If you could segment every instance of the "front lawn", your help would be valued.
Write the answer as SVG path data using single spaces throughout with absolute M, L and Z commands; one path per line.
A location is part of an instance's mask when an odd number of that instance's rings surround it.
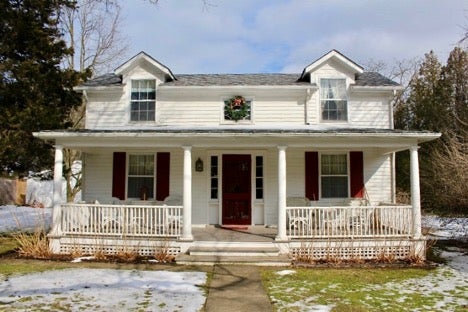
M 264 269 L 262 273 L 265 287 L 276 311 L 466 311 L 468 307 L 468 283 L 465 272 L 459 272 L 455 269 L 444 265 L 434 269 L 412 268 L 379 268 L 365 269 L 361 268 L 335 269 L 331 268 L 323 269 L 299 268 L 288 270 L 279 271 L 272 269 Z

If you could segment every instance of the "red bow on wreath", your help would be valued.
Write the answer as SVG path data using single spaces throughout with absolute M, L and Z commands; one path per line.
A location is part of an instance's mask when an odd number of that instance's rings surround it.
M 245 104 L 245 100 L 244 98 L 240 96 L 237 96 L 231 100 L 230 107 L 232 109 L 238 109 L 243 108 L 241 107 Z

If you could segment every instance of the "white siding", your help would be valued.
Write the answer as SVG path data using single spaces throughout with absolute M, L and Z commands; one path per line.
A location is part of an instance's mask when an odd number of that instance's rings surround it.
M 82 198 L 86 201 L 93 201 L 99 199 L 108 198 L 112 198 L 112 170 L 113 156 L 112 152 L 104 152 L 106 153 L 94 154 L 85 154 L 84 175 L 85 179 L 84 188 L 82 191 Z
M 86 107 L 86 120 L 85 127 L 88 129 L 95 129 L 118 128 L 122 126 L 127 118 L 127 105 L 124 101 L 123 92 L 107 92 L 103 93 L 93 92 L 88 92 L 88 101 Z
M 377 150 L 366 150 L 364 153 L 364 178 L 367 192 L 371 203 L 376 204 L 383 202 L 391 202 L 392 198 L 392 184 L 391 177 L 392 168 L 391 157 L 389 154 L 383 155 Z

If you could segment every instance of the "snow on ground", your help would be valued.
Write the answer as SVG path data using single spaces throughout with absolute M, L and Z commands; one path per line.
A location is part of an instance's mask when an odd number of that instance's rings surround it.
M 201 272 L 181 272 L 97 269 L 68 269 L 66 270 L 50 271 L 11 277 L 0 282 L 0 304 L 5 311 L 62 310 L 73 311 L 163 311 L 197 311 L 201 309 L 205 301 L 203 290 L 198 285 L 206 284 L 206 274 Z
M 46 229 L 50 227 L 52 215 L 52 208 L 37 208 L 8 205 L 6 206 L 0 206 L 0 233 L 9 232 L 20 229 L 29 231 L 37 229 L 39 227 L 45 227 Z
M 446 239 L 453 239 L 465 241 L 468 241 L 468 218 L 443 218 L 436 216 L 422 216 L 422 224 L 429 232 L 433 236 L 437 238 Z

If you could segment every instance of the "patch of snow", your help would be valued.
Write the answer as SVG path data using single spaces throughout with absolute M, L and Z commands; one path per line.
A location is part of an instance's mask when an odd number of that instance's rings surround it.
M 297 272 L 293 270 L 282 270 L 277 272 L 276 273 L 276 274 L 282 276 L 294 274 Z
M 422 216 L 422 226 L 428 230 L 430 235 L 437 237 L 448 239 L 454 239 L 459 240 L 468 241 L 468 218 L 451 218 L 428 215 L 426 216 Z
M 6 232 L 17 231 L 15 230 L 31 231 L 37 229 L 38 227 L 46 229 L 50 228 L 52 216 L 52 208 L 37 208 L 18 206 L 8 205 L 6 206 L 0 206 L 0 233 Z
M 182 272 L 96 269 L 66 269 L 9 277 L 0 281 L 0 302 L 7 306 L 3 306 L 15 310 L 52 310 L 57 309 L 57 305 L 64 307 L 69 311 L 83 311 L 87 310 L 102 311 L 142 310 L 149 311 L 197 311 L 201 309 L 205 301 L 203 290 L 198 286 L 206 283 L 206 273 L 200 272 Z
M 86 257 L 81 257 L 73 259 L 71 262 L 74 263 L 79 263 L 83 261 L 89 260 L 93 260 L 96 258 L 93 256 L 84 256 Z

